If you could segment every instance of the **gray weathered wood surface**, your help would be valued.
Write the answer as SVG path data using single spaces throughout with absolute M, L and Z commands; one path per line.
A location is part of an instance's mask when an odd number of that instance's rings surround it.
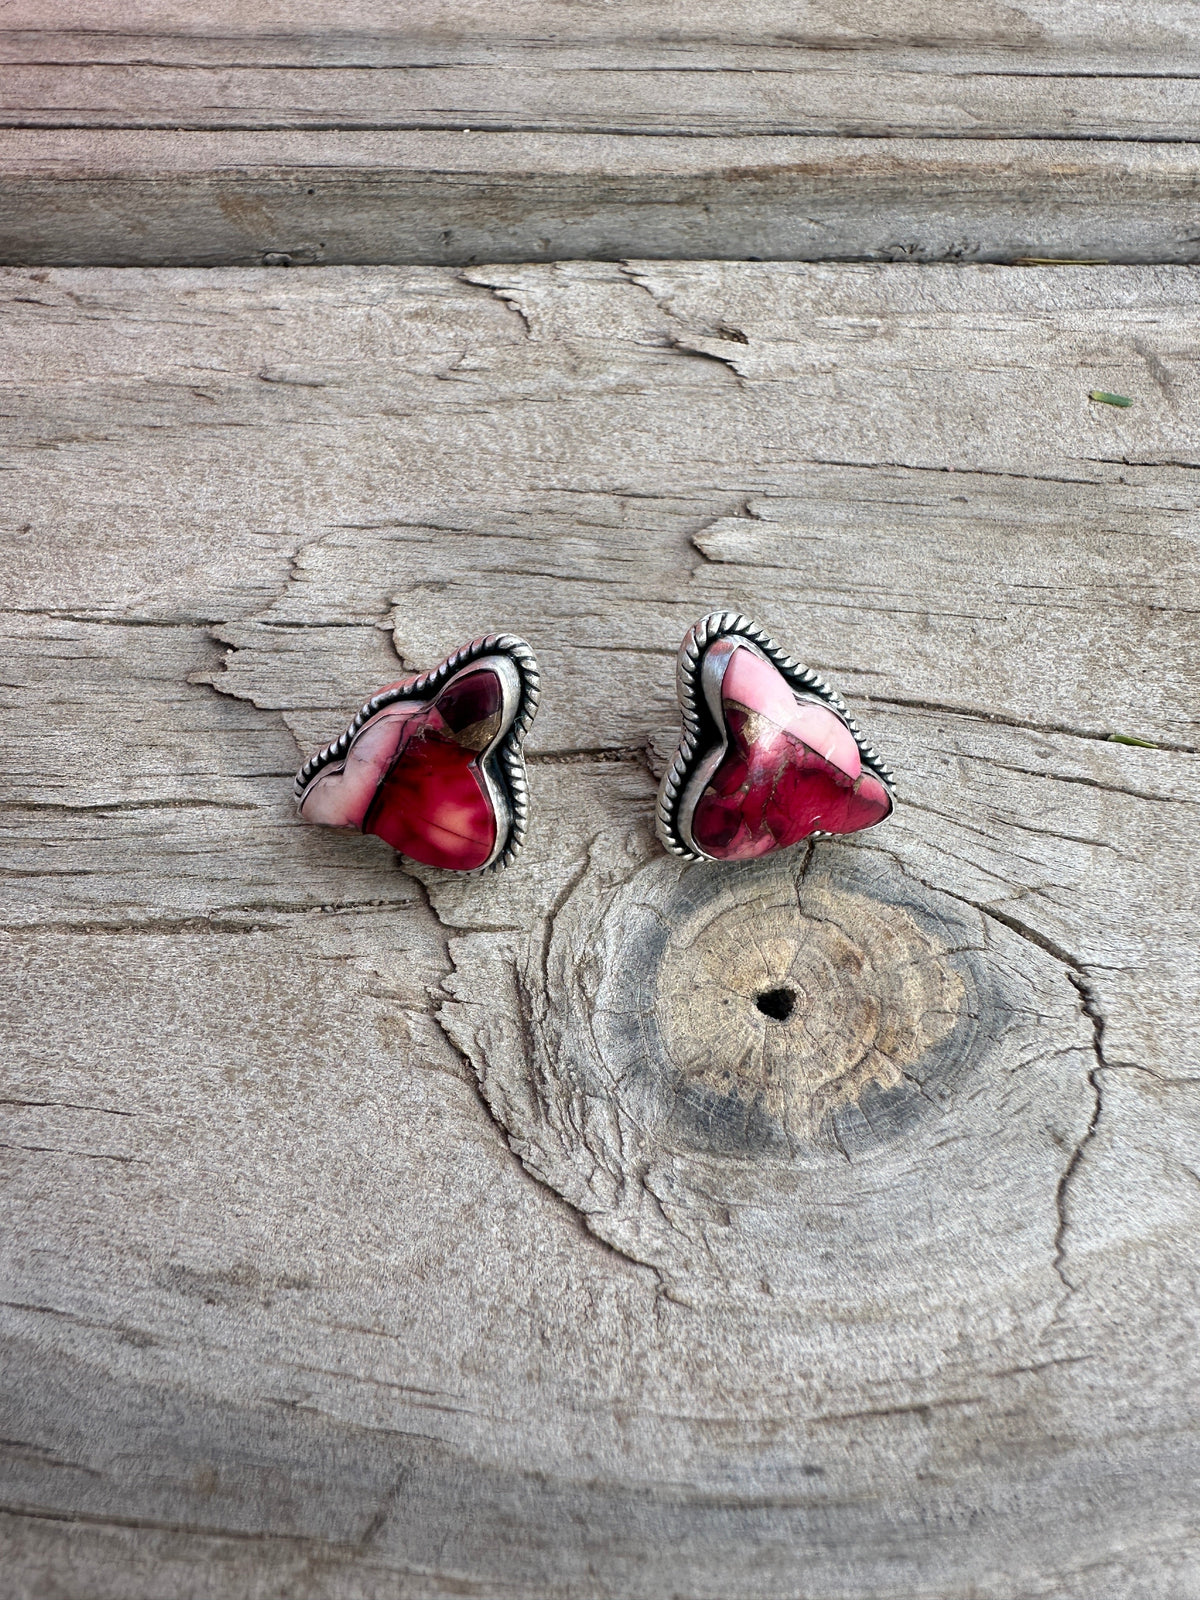
M 3 1565 L 8 1593 L 99 1600 L 253 1596 L 808 1597 L 812 1600 L 1156 1600 L 1200 1594 L 1196 1305 L 1200 1260 L 1200 959 L 1196 947 L 1198 283 L 1194 270 L 632 264 L 303 272 L 9 271 L 0 276 L 5 743 L 3 1239 Z M 653 780 L 673 741 L 673 649 L 691 620 L 724 603 L 745 608 L 843 688 L 900 777 L 905 805 L 879 832 L 740 871 L 680 870 L 652 841 Z M 377 684 L 497 626 L 526 632 L 541 656 L 547 692 L 529 749 L 536 822 L 527 854 L 503 877 L 469 882 L 401 871 L 384 847 L 297 823 L 289 774 Z M 792 1022 L 769 1022 L 754 998 L 783 983 L 801 996 Z M 1134 397 L 1127 411 L 1088 402 L 1095 386 Z
M 0 122 L 9 127 L 208 129 L 407 129 L 727 135 L 802 134 L 1194 141 L 1200 131 L 1200 38 L 1188 0 L 1027 0 L 995 7 L 972 0 L 808 0 L 786 5 L 777 0 L 627 0 L 582 6 L 570 0 L 525 0 L 498 7 L 493 0 L 342 0 L 318 9 L 272 0 L 120 0 L 9 0 L 0 23 L 0 61 L 6 66 Z
M 171 0 L 11 0 L 0 19 L 0 261 L 132 264 L 259 264 L 265 254 L 305 262 L 455 262 L 645 256 L 1008 260 L 1030 255 L 1159 262 L 1196 260 L 1196 145 L 1200 135 L 1200 40 L 1191 3 L 1023 0 L 1012 4 L 746 0 L 623 0 L 599 6 L 544 0 L 499 6 L 488 0 L 343 0 L 320 11 L 272 0 L 194 4 Z

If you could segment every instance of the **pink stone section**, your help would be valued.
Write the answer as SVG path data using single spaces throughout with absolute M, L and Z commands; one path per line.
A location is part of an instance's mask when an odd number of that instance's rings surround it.
M 734 650 L 722 683 L 722 699 L 726 705 L 737 704 L 757 713 L 805 743 L 813 753 L 837 768 L 853 781 L 861 773 L 861 756 L 858 745 L 846 724 L 830 708 L 811 702 L 798 702 L 784 677 L 772 664 L 746 648 Z
M 415 702 L 400 702 L 378 712 L 365 724 L 348 751 L 342 772 L 328 767 L 310 784 L 301 806 L 301 813 L 307 820 L 328 825 L 361 829 L 367 811 L 405 736 L 406 725 L 415 717 L 423 716 L 427 708 Z
M 808 702 L 798 703 L 785 679 L 771 664 L 748 649 L 738 647 L 732 655 L 722 683 L 722 703 L 729 735 L 729 749 L 696 805 L 691 826 L 693 840 L 705 853 L 722 860 L 750 859 L 796 843 L 818 830 L 843 835 L 875 825 L 889 814 L 893 805 L 881 781 L 862 767 L 861 754 L 850 730 L 831 708 Z
M 483 666 L 452 681 L 432 703 L 399 702 L 376 713 L 362 728 L 351 746 L 342 769 L 327 768 L 310 785 L 300 807 L 305 819 L 374 833 L 401 853 L 424 864 L 458 870 L 473 870 L 488 861 L 495 847 L 498 821 L 478 764 L 500 726 L 503 691 L 498 675 L 489 667 Z

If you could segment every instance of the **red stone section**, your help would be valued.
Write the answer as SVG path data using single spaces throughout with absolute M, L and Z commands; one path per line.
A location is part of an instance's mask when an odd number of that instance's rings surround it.
M 403 855 L 427 865 L 468 872 L 487 863 L 496 847 L 498 820 L 479 767 L 479 759 L 494 741 L 502 721 L 503 687 L 497 673 L 485 663 L 454 678 L 431 704 L 401 701 L 374 714 L 359 732 L 341 769 L 329 768 L 313 780 L 300 806 L 306 819 L 375 833 Z
M 818 831 L 841 834 L 859 831 L 886 819 L 893 805 L 883 783 L 863 767 L 857 743 L 841 718 L 825 705 L 796 701 L 785 679 L 770 663 L 743 647 L 732 654 L 722 684 L 722 704 L 729 735 L 728 750 L 696 805 L 691 822 L 692 841 L 706 854 L 722 860 L 750 859 L 796 843 Z

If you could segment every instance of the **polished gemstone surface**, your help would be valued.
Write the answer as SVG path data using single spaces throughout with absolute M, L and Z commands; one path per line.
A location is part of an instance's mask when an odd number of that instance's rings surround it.
M 433 702 L 399 701 L 374 714 L 356 736 L 341 768 L 329 767 L 313 780 L 300 806 L 305 819 L 374 833 L 408 858 L 429 865 L 466 872 L 487 863 L 496 846 L 498 819 L 478 765 L 481 756 L 492 744 L 502 724 L 503 688 L 496 670 L 483 663 L 454 677 Z
M 820 703 L 797 702 L 789 685 L 773 665 L 744 646 L 732 651 L 721 686 L 722 708 L 729 737 L 727 752 L 696 804 L 691 823 L 692 839 L 701 850 L 717 859 L 746 860 L 798 842 L 819 830 L 842 835 L 870 827 L 890 814 L 892 802 L 882 782 L 863 766 L 854 736 L 833 710 Z

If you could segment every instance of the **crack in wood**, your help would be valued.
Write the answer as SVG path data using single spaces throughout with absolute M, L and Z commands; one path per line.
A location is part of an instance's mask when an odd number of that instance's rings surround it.
M 860 690 L 855 698 L 865 703 L 895 706 L 901 709 L 923 711 L 1045 734 L 1054 734 L 1111 744 L 1113 740 L 1113 733 L 1100 729 L 1089 729 L 1058 722 L 1037 722 L 1008 714 L 914 697 L 891 694 L 883 695 Z M 1176 742 L 1156 742 L 1157 748 L 1190 755 L 1200 753 L 1200 747 Z
M 1082 1012 L 1092 1025 L 1093 1043 L 1096 1064 L 1087 1074 L 1094 1098 L 1091 1116 L 1083 1134 L 1072 1149 L 1055 1192 L 1057 1223 L 1054 1240 L 1054 1268 L 1070 1296 L 1079 1287 L 1066 1274 L 1067 1249 L 1066 1238 L 1070 1224 L 1069 1195 L 1088 1147 L 1097 1135 L 1103 1109 L 1102 1074 L 1107 1065 L 1104 1054 L 1104 1035 L 1105 1023 L 1096 995 L 1083 973 L 1077 971 L 1068 975 L 1079 994 Z

